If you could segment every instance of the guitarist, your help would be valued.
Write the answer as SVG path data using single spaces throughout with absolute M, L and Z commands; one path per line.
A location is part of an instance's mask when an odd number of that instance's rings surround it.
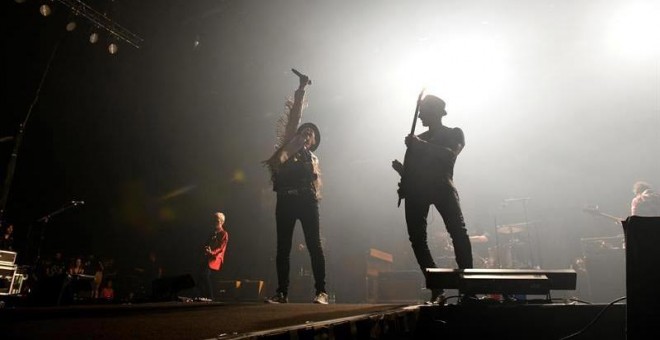
M 225 218 L 225 214 L 221 212 L 217 212 L 213 214 L 214 220 L 214 228 L 206 242 L 203 249 L 205 260 L 202 266 L 202 273 L 200 283 L 201 285 L 200 290 L 204 298 L 214 300 L 214 291 L 212 281 L 213 274 L 220 271 L 224 262 L 224 258 L 228 242 L 229 234 L 224 228 Z
M 660 216 L 660 194 L 656 193 L 650 183 L 642 181 L 638 181 L 634 183 L 633 188 L 634 197 L 631 202 L 631 215 L 636 216 Z
M 459 196 L 453 182 L 453 171 L 455 162 L 465 143 L 463 132 L 460 128 L 451 128 L 443 125 L 442 119 L 446 114 L 444 100 L 432 95 L 426 95 L 419 104 L 419 118 L 428 131 L 418 135 L 412 133 L 404 139 L 407 147 L 405 165 L 397 160 L 392 162 L 392 167 L 402 176 L 399 193 L 405 200 L 405 214 L 409 238 L 417 261 L 422 271 L 436 266 L 427 243 L 427 216 L 431 205 L 434 205 L 442 217 L 453 244 L 456 261 L 460 269 L 473 268 L 473 262 L 471 246 L 459 201 Z M 442 290 L 432 290 L 431 303 L 443 304 L 445 299 Z

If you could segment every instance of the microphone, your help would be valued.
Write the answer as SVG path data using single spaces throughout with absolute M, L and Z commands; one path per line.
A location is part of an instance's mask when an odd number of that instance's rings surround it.
M 293 73 L 297 75 L 297 76 L 301 78 L 306 77 L 307 77 L 307 76 L 303 74 L 297 70 L 293 68 L 291 69 Z M 311 85 L 312 83 L 312 81 L 308 78 L 308 85 Z
M 74 205 L 83 205 L 86 203 L 83 201 L 75 201 L 75 200 L 71 202 Z

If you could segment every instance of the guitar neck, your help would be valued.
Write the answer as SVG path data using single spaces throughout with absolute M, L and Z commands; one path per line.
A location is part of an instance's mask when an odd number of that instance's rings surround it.
M 604 217 L 614 221 L 618 223 L 625 219 L 602 212 L 597 209 L 593 208 L 586 208 L 582 210 L 593 215 Z
M 618 223 L 625 219 L 623 219 L 619 217 L 615 216 L 600 212 L 597 212 L 596 214 L 603 217 L 607 218 L 614 221 Z
M 608 218 L 617 222 L 619 222 L 623 220 L 622 218 L 615 216 L 604 213 L 600 213 L 601 216 Z

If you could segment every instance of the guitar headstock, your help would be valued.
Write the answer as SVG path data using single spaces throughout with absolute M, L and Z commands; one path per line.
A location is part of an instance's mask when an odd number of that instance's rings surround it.
M 598 205 L 587 205 L 581 210 L 584 212 L 589 213 L 595 215 L 601 215 L 601 213 Z

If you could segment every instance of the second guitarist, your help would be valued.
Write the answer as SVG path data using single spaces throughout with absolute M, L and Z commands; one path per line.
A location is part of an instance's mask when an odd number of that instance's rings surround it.
M 419 104 L 419 120 L 429 130 L 419 135 L 412 133 L 405 138 L 406 150 L 405 165 L 397 160 L 392 162 L 392 167 L 402 176 L 399 191 L 400 197 L 405 198 L 405 216 L 409 238 L 417 261 L 424 274 L 426 268 L 435 268 L 436 266 L 427 243 L 427 217 L 431 205 L 434 205 L 442 217 L 453 244 L 456 261 L 459 269 L 473 268 L 473 262 L 471 246 L 459 201 L 459 196 L 453 181 L 453 170 L 458 155 L 465 145 L 464 135 L 460 128 L 451 128 L 443 125 L 442 119 L 446 114 L 444 100 L 432 95 L 426 95 Z M 444 303 L 443 290 L 432 290 L 431 303 Z
M 206 299 L 215 300 L 214 288 L 212 279 L 215 273 L 219 272 L 224 263 L 224 258 L 227 247 L 229 237 L 229 233 L 225 230 L 224 226 L 226 217 L 224 213 L 220 212 L 213 213 L 214 226 L 213 230 L 209 236 L 203 247 L 204 260 L 202 262 L 202 268 L 199 280 L 201 297 Z

